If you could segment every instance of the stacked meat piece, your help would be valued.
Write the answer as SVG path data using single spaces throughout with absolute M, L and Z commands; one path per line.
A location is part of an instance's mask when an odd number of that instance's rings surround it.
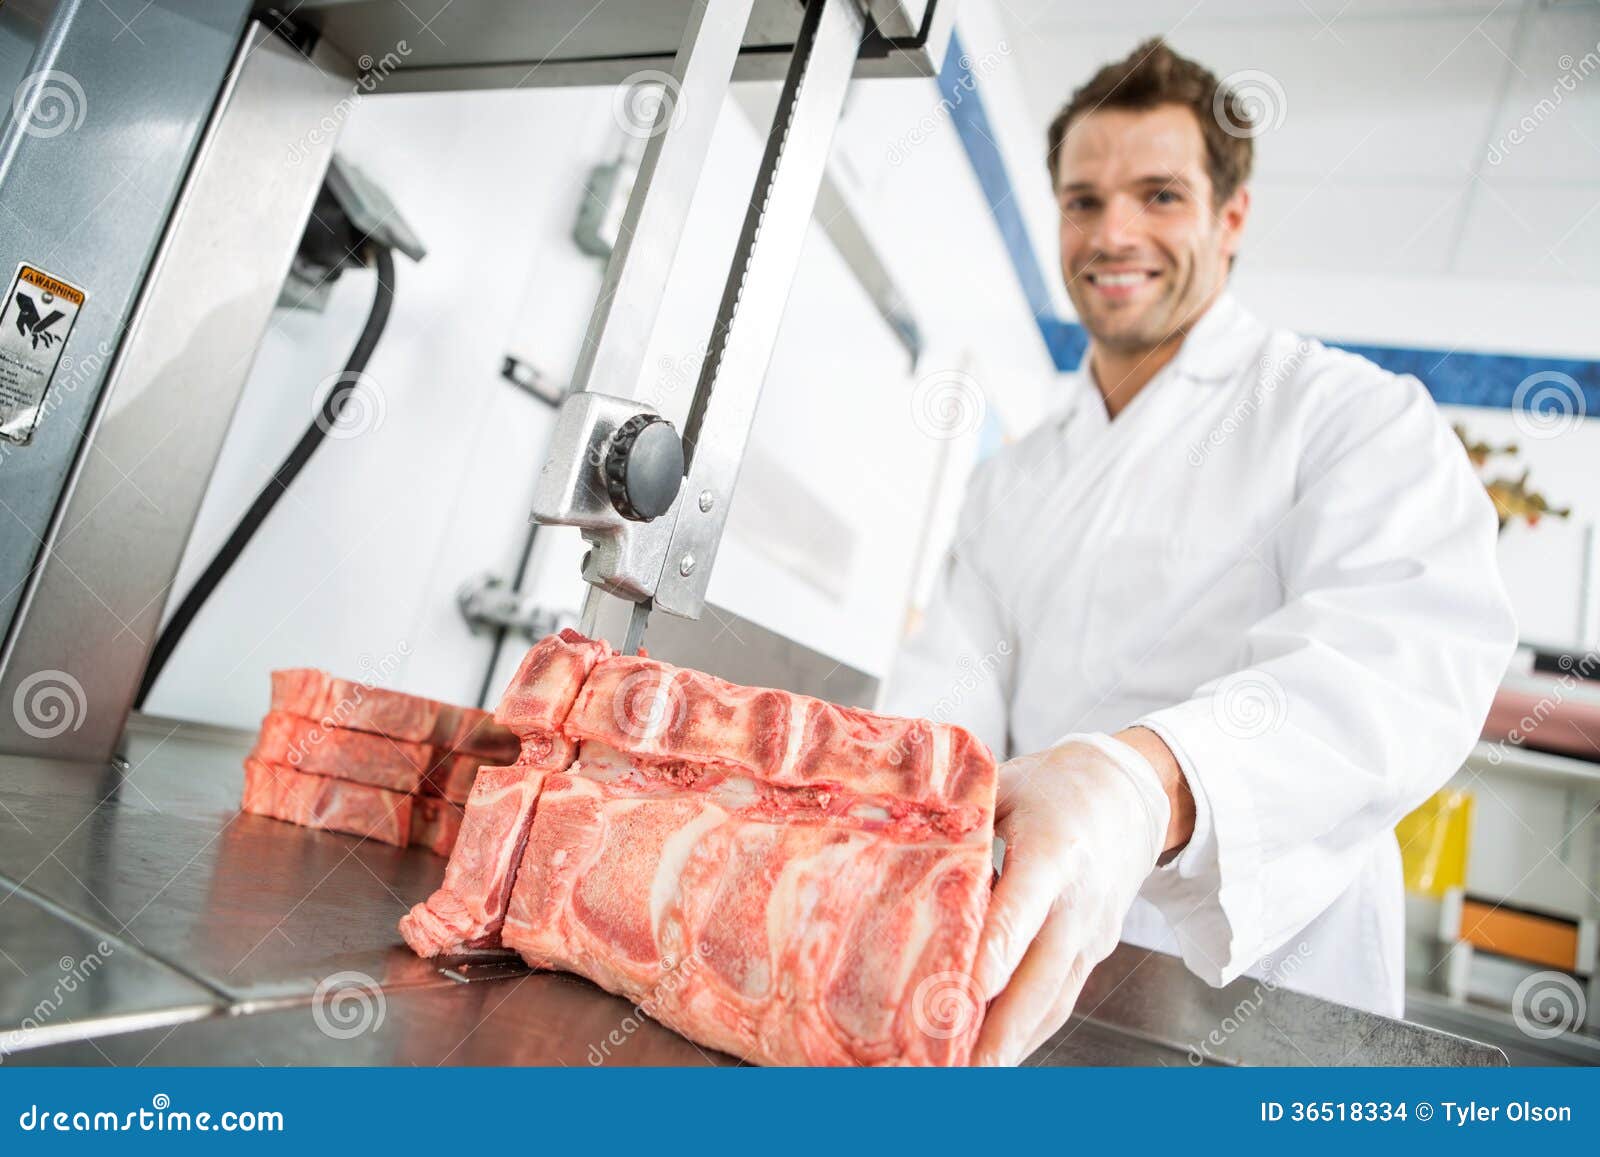
M 570 767 L 577 749 L 561 728 L 585 679 L 609 648 L 568 630 L 543 640 L 528 651 L 495 716 L 519 737 L 521 748 L 515 765 L 482 768 L 469 797 L 459 839 L 449 861 L 441 888 L 401 920 L 400 930 L 411 947 L 423 957 L 501 948 L 500 931 L 532 822 L 534 806 L 547 777 Z
M 415 844 L 447 856 L 454 847 L 477 769 L 483 763 L 502 763 L 518 750 L 518 739 L 485 712 L 337 678 L 318 670 L 298 669 L 273 672 L 271 710 L 264 720 L 255 748 L 246 759 L 243 810 L 306 826 L 348 833 L 400 846 Z
M 970 978 L 990 882 L 996 766 L 985 748 L 960 728 L 866 713 L 779 691 L 745 687 L 643 658 L 620 655 L 569 630 L 533 647 L 496 713 L 524 742 L 518 764 L 481 773 L 443 887 L 401 921 L 402 935 L 422 955 L 504 945 L 535 966 L 570 970 L 589 977 L 690 1038 L 749 1060 L 781 1064 L 965 1063 L 982 1018 L 982 1003 Z

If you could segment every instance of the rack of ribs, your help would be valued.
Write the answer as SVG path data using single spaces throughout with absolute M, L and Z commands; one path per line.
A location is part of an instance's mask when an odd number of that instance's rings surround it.
M 523 740 L 523 754 L 513 767 L 481 771 L 441 890 L 401 921 L 408 943 L 425 954 L 497 945 L 516 950 L 530 965 L 580 973 L 695 1041 L 751 1061 L 773 1064 L 959 1064 L 967 1061 L 984 1010 L 970 975 L 989 895 L 996 773 L 990 752 L 960 728 L 860 711 L 781 691 L 746 687 L 642 657 L 622 656 L 569 630 L 534 645 L 495 716 Z

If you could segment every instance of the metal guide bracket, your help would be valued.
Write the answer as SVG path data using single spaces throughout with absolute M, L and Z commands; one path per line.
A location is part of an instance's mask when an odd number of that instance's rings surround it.
M 695 503 L 681 503 L 655 592 L 655 606 L 671 613 L 695 619 L 701 612 L 760 393 L 824 173 L 833 136 L 865 29 L 863 17 L 853 0 L 811 0 L 773 124 L 684 434 L 690 465 L 684 493 L 697 495 Z
M 630 418 L 650 411 L 638 401 L 584 390 L 566 398 L 536 491 L 533 516 L 541 522 L 580 526 L 591 545 L 582 576 L 593 586 L 585 622 L 601 622 L 600 601 L 614 597 L 633 601 L 641 610 L 629 616 L 628 640 L 635 638 L 651 605 L 690 619 L 699 616 L 755 410 L 866 24 L 857 0 L 812 0 L 808 3 L 722 295 L 684 435 L 688 479 L 669 510 L 652 520 L 625 520 L 610 503 L 603 480 L 608 439 Z M 657 194 L 662 168 L 652 177 L 648 151 L 590 331 L 579 379 L 588 388 L 603 382 L 636 384 L 644 340 L 627 318 L 647 309 L 653 320 L 655 303 L 618 308 L 621 300 L 665 288 L 654 261 L 664 244 L 639 232 L 645 226 L 666 231 L 674 248 L 683 222 L 650 215 L 646 208 Z M 683 106 L 684 122 L 714 121 L 719 107 L 702 99 L 698 107 Z M 701 51 L 689 41 L 711 34 L 691 28 L 678 63 Z M 675 120 L 661 135 L 668 143 L 680 128 Z M 646 267 L 635 276 L 626 267 L 642 260 Z M 672 202 L 686 215 L 687 201 Z
M 579 526 L 592 547 L 585 561 L 584 577 L 603 598 L 646 604 L 651 597 L 675 514 L 675 505 L 644 522 L 626 519 L 612 504 L 604 473 L 616 437 L 630 419 L 655 412 L 629 396 L 637 391 L 648 343 L 755 0 L 696 0 L 654 120 L 574 374 L 571 393 L 562 402 L 550 448 L 536 486 L 532 516 L 542 523 Z

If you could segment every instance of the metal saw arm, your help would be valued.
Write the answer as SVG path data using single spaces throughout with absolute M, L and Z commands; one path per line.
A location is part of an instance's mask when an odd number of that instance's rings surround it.
M 732 71 L 752 0 L 698 0 L 620 231 L 570 394 L 563 405 L 536 490 L 533 517 L 541 523 L 579 526 L 590 546 L 582 575 L 591 585 L 581 624 L 586 634 L 608 636 L 628 654 L 636 651 L 653 606 L 686 618 L 699 618 L 760 394 L 866 24 L 857 0 L 809 0 L 725 284 L 680 444 L 667 421 L 635 398 L 597 389 L 638 391 L 645 348 Z M 625 630 L 613 624 L 619 603 L 629 612 Z

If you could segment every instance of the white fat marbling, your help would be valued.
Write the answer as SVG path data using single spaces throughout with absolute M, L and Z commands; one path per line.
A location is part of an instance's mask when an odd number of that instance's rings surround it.
M 651 886 L 650 899 L 650 920 L 659 944 L 661 935 L 661 922 L 663 911 L 679 896 L 681 874 L 695 847 L 705 835 L 728 819 L 728 813 L 721 808 L 709 805 L 702 808 L 691 821 L 675 832 L 663 844 L 661 854 Z

